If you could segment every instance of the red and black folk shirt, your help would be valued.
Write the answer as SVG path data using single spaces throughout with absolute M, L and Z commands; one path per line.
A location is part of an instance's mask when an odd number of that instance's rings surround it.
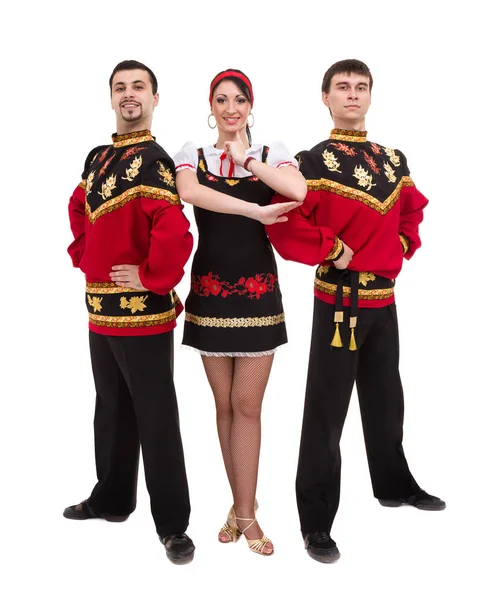
M 86 302 L 89 314 L 89 329 L 100 334 L 123 336 L 136 336 L 157 334 L 172 330 L 183 307 L 173 288 L 178 284 L 184 274 L 184 267 L 192 250 L 193 240 L 175 185 L 175 169 L 173 161 L 147 130 L 121 135 L 113 135 L 113 145 L 96 147 L 88 154 L 81 182 L 74 191 L 69 204 L 70 225 L 75 239 L 68 249 L 74 266 L 80 268 L 86 275 Z M 147 292 L 121 287 L 112 282 L 109 275 L 113 266 L 122 264 L 139 265 L 139 277 Z
M 416 188 L 411 178 L 405 156 L 400 152 L 366 140 L 366 132 L 333 129 L 329 138 L 308 151 L 300 152 L 296 157 L 308 185 L 308 192 L 302 205 L 288 213 L 288 222 L 266 226 L 267 232 L 273 245 L 284 259 L 318 266 L 315 281 L 315 296 L 324 301 L 334 305 L 338 272 L 331 263 L 341 255 L 343 240 L 355 254 L 347 269 L 359 272 L 359 307 L 382 307 L 394 302 L 394 282 L 402 267 L 403 257 L 409 259 L 421 245 L 418 228 L 423 218 L 423 210 L 428 201 Z M 344 287 L 344 305 L 349 305 L 350 288 Z M 285 202 L 287 198 L 276 195 L 271 202 Z

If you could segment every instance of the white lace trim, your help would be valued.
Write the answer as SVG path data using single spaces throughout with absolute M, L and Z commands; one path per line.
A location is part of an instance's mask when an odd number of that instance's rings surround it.
M 185 344 L 181 344 L 181 348 L 194 351 L 200 354 L 205 356 L 220 357 L 257 357 L 266 356 L 274 354 L 277 350 L 283 346 L 284 344 L 273 349 L 265 351 L 259 352 L 223 352 L 225 353 L 217 352 L 209 352 L 201 350 Z

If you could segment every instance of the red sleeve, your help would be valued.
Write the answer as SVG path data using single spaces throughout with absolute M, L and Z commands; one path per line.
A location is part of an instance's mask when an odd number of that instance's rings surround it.
M 191 253 L 193 245 L 193 238 L 189 230 L 189 223 L 183 212 L 183 206 L 179 204 L 171 204 L 165 200 L 141 198 L 142 208 L 151 219 L 152 223 L 150 238 L 150 245 L 148 258 L 139 265 L 139 277 L 144 287 L 157 294 L 164 295 L 171 291 L 180 281 L 184 274 L 184 267 Z
M 74 241 L 70 245 L 67 250 L 71 258 L 74 267 L 79 267 L 85 248 L 85 190 L 80 184 L 74 191 L 70 199 L 68 208 L 70 224 L 71 229 L 74 237 Z
M 341 242 L 335 235 L 330 228 L 318 226 L 316 222 L 316 211 L 319 205 L 319 198 L 320 192 L 309 190 L 301 206 L 287 213 L 288 221 L 281 223 L 265 226 L 271 242 L 280 255 L 287 260 L 292 260 L 313 266 L 320 264 L 326 260 L 336 260 L 342 253 L 343 248 Z M 281 195 L 275 195 L 271 203 L 288 202 L 291 200 Z
M 402 187 L 400 198 L 400 216 L 399 231 L 401 242 L 403 246 L 405 258 L 410 259 L 418 248 L 422 245 L 419 235 L 419 225 L 423 219 L 423 210 L 428 203 L 424 195 L 419 192 L 415 186 Z

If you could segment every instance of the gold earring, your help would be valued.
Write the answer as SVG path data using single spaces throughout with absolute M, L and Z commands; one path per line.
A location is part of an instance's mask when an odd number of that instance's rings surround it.
M 217 123 L 215 122 L 214 126 L 211 126 L 210 121 L 210 117 L 214 117 L 213 114 L 210 114 L 208 117 L 208 124 L 209 128 L 214 129 L 217 127 Z
M 250 125 L 247 121 L 247 124 L 249 128 L 249 129 L 253 128 L 254 124 L 254 117 L 253 113 L 250 113 L 248 117 L 248 119 L 250 115 L 253 119 L 252 125 L 251 123 Z

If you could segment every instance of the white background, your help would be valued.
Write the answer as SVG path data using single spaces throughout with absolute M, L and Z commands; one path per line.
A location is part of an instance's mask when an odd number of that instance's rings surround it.
M 3 330 L 1 447 L 2 465 L 1 521 L 3 598 L 116 599 L 173 597 L 272 598 L 278 595 L 365 599 L 474 598 L 477 593 L 474 556 L 477 552 L 477 306 L 479 302 L 477 279 L 477 51 L 472 10 L 465 3 L 377 2 L 285 2 L 99 2 L 68 4 L 16 2 L 3 14 L 1 94 L 2 136 L 2 318 Z M 172 155 L 189 139 L 201 146 L 216 140 L 207 126 L 209 82 L 217 72 L 229 67 L 242 69 L 251 78 L 255 93 L 253 140 L 264 144 L 281 138 L 293 154 L 326 138 L 332 125 L 319 96 L 323 72 L 336 60 L 355 57 L 367 62 L 374 76 L 373 101 L 366 123 L 370 139 L 405 152 L 415 184 L 431 200 L 421 230 L 424 246 L 404 268 L 396 288 L 401 334 L 401 368 L 406 397 L 405 449 L 412 472 L 423 488 L 446 499 L 449 508 L 441 513 L 381 508 L 372 496 L 356 397 L 352 399 L 343 437 L 342 501 L 332 532 L 343 557 L 332 566 L 312 562 L 303 549 L 295 503 L 294 485 L 312 317 L 314 268 L 278 260 L 290 342 L 277 355 L 264 402 L 263 434 L 258 491 L 260 524 L 277 549 L 271 558 L 249 553 L 244 540 L 224 547 L 215 540 L 231 502 L 216 435 L 214 404 L 198 354 L 179 348 L 184 318 L 180 317 L 176 337 L 176 380 L 192 502 L 190 533 L 197 546 L 195 562 L 183 568 L 169 564 L 156 537 L 142 474 L 137 510 L 125 524 L 68 521 L 62 518 L 63 507 L 86 498 L 94 482 L 93 430 L 94 388 L 90 369 L 82 273 L 73 269 L 65 250 L 71 239 L 66 211 L 69 196 L 80 179 L 86 153 L 94 146 L 107 143 L 116 123 L 109 105 L 108 77 L 118 61 L 134 58 L 148 64 L 157 74 L 161 94 L 152 129 L 159 142 Z M 184 301 L 188 291 L 188 274 L 176 289 Z M 191 206 L 185 211 L 193 223 Z

